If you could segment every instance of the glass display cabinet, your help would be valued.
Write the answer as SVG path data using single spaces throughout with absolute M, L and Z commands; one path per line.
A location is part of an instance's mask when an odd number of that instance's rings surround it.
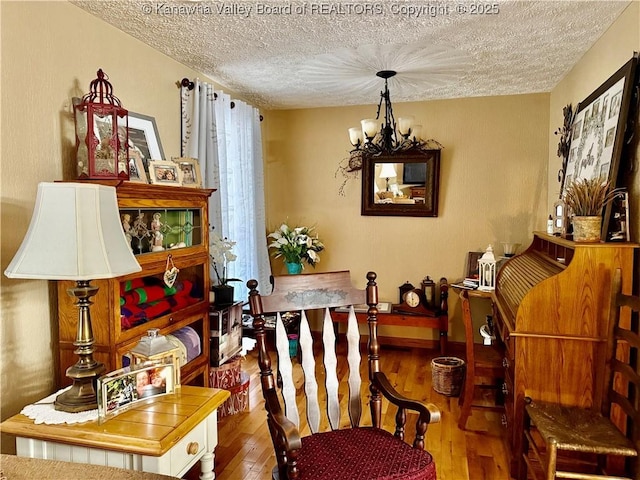
M 169 335 L 181 349 L 181 371 L 182 383 L 207 386 L 209 359 L 209 280 L 208 199 L 214 190 L 154 185 L 117 181 L 102 181 L 98 183 L 116 187 L 123 230 L 143 271 L 114 279 L 98 280 L 92 282 L 100 288 L 92 306 L 92 319 L 96 360 L 105 364 L 108 372 L 125 366 L 128 360 L 127 354 L 151 328 L 158 328 L 162 335 Z M 58 373 L 60 387 L 66 383 L 65 370 L 75 362 L 73 351 L 75 347 L 77 309 L 67 291 L 73 282 L 62 281 L 57 283 L 60 361 Z

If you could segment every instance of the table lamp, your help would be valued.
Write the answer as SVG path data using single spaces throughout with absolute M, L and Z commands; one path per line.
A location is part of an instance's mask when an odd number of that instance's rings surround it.
M 7 277 L 14 278 L 53 280 L 73 280 L 78 283 L 67 291 L 75 299 L 79 309 L 78 325 L 74 352 L 79 358 L 76 364 L 68 368 L 66 373 L 73 383 L 70 389 L 57 396 L 54 406 L 56 410 L 68 412 L 79 412 L 97 408 L 96 385 L 97 378 L 105 371 L 105 365 L 93 359 L 94 343 L 90 314 L 91 299 L 99 289 L 91 284 L 91 280 L 117 277 L 142 270 L 125 238 L 120 221 L 115 188 L 90 183 L 39 183 L 33 215 L 26 235 L 14 258 L 4 272 Z
M 389 178 L 396 177 L 397 175 L 394 164 L 388 163 L 383 163 L 382 166 L 379 177 L 381 178 L 385 178 L 386 180 L 386 191 L 389 191 Z

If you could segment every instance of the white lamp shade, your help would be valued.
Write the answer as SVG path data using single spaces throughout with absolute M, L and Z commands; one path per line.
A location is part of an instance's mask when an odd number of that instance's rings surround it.
M 417 125 L 413 125 L 412 132 L 412 136 L 416 141 L 420 141 L 422 139 L 421 134 L 422 136 L 422 125 L 418 124 Z
M 398 120 L 398 132 L 402 135 L 407 135 L 409 134 L 412 127 L 414 121 L 414 117 L 412 116 L 408 116 L 406 117 L 400 117 Z
M 142 270 L 126 240 L 120 221 L 115 188 L 87 183 L 39 183 L 33 215 L 26 235 L 15 256 L 5 271 L 6 277 L 17 278 L 61 280 L 87 280 L 116 277 Z
M 383 163 L 382 166 L 379 177 L 382 178 L 389 178 L 396 177 L 397 174 L 395 168 L 394 164 L 388 163 Z
M 362 130 L 365 137 L 370 138 L 374 138 L 378 130 L 378 123 L 376 119 L 365 119 L 361 120 Z
M 360 128 L 352 127 L 354 128 L 349 128 L 349 133 L 350 141 L 353 146 L 355 146 L 362 142 L 363 138 L 362 130 Z

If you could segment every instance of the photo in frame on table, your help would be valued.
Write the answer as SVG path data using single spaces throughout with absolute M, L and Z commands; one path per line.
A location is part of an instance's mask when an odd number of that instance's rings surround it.
M 111 372 L 99 378 L 97 386 L 98 396 L 98 414 L 100 420 L 104 420 L 129 408 L 140 401 L 173 392 L 175 387 L 174 366 L 170 363 L 154 363 L 140 364 L 134 367 L 126 367 Z
M 129 181 L 137 183 L 149 183 L 148 179 L 148 175 L 145 169 L 142 157 L 139 151 L 129 148 Z
M 466 272 L 465 279 L 479 279 L 479 272 L 478 261 L 482 256 L 486 252 L 480 251 L 469 251 L 467 257 L 465 272 Z
M 182 173 L 182 187 L 201 188 L 202 186 L 202 177 L 199 163 L 197 159 L 185 157 L 173 157 L 172 161 L 178 165 Z
M 616 195 L 612 202 L 612 214 L 611 227 L 608 233 L 607 241 L 630 242 L 630 227 L 629 222 L 631 218 L 629 210 L 629 195 L 626 190 L 622 190 L 616 194 Z
M 149 162 L 152 160 L 164 160 L 164 155 L 155 119 L 154 117 L 132 112 L 128 112 L 128 119 L 129 148 L 139 152 L 146 170 L 148 171 Z
M 149 162 L 149 174 L 151 183 L 160 185 L 177 186 L 181 186 L 182 173 L 177 163 L 169 161 L 157 161 L 153 160 Z
M 612 188 L 618 188 L 623 171 L 620 164 L 625 143 L 625 135 L 627 123 L 632 104 L 633 89 L 636 78 L 638 54 L 634 54 L 632 58 L 582 102 L 577 107 L 572 130 L 571 147 L 560 191 L 563 199 L 568 186 L 573 182 L 588 179 L 600 178 L 604 181 L 609 181 Z M 611 204 L 606 204 L 604 211 L 601 238 L 608 238 L 609 228 L 615 228 Z

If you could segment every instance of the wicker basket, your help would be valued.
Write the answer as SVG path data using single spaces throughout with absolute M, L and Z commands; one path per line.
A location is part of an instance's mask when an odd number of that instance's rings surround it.
M 465 361 L 456 357 L 438 357 L 433 359 L 431 363 L 432 371 L 432 385 L 434 390 L 439 393 L 448 396 L 459 396 L 464 379 L 465 369 Z

